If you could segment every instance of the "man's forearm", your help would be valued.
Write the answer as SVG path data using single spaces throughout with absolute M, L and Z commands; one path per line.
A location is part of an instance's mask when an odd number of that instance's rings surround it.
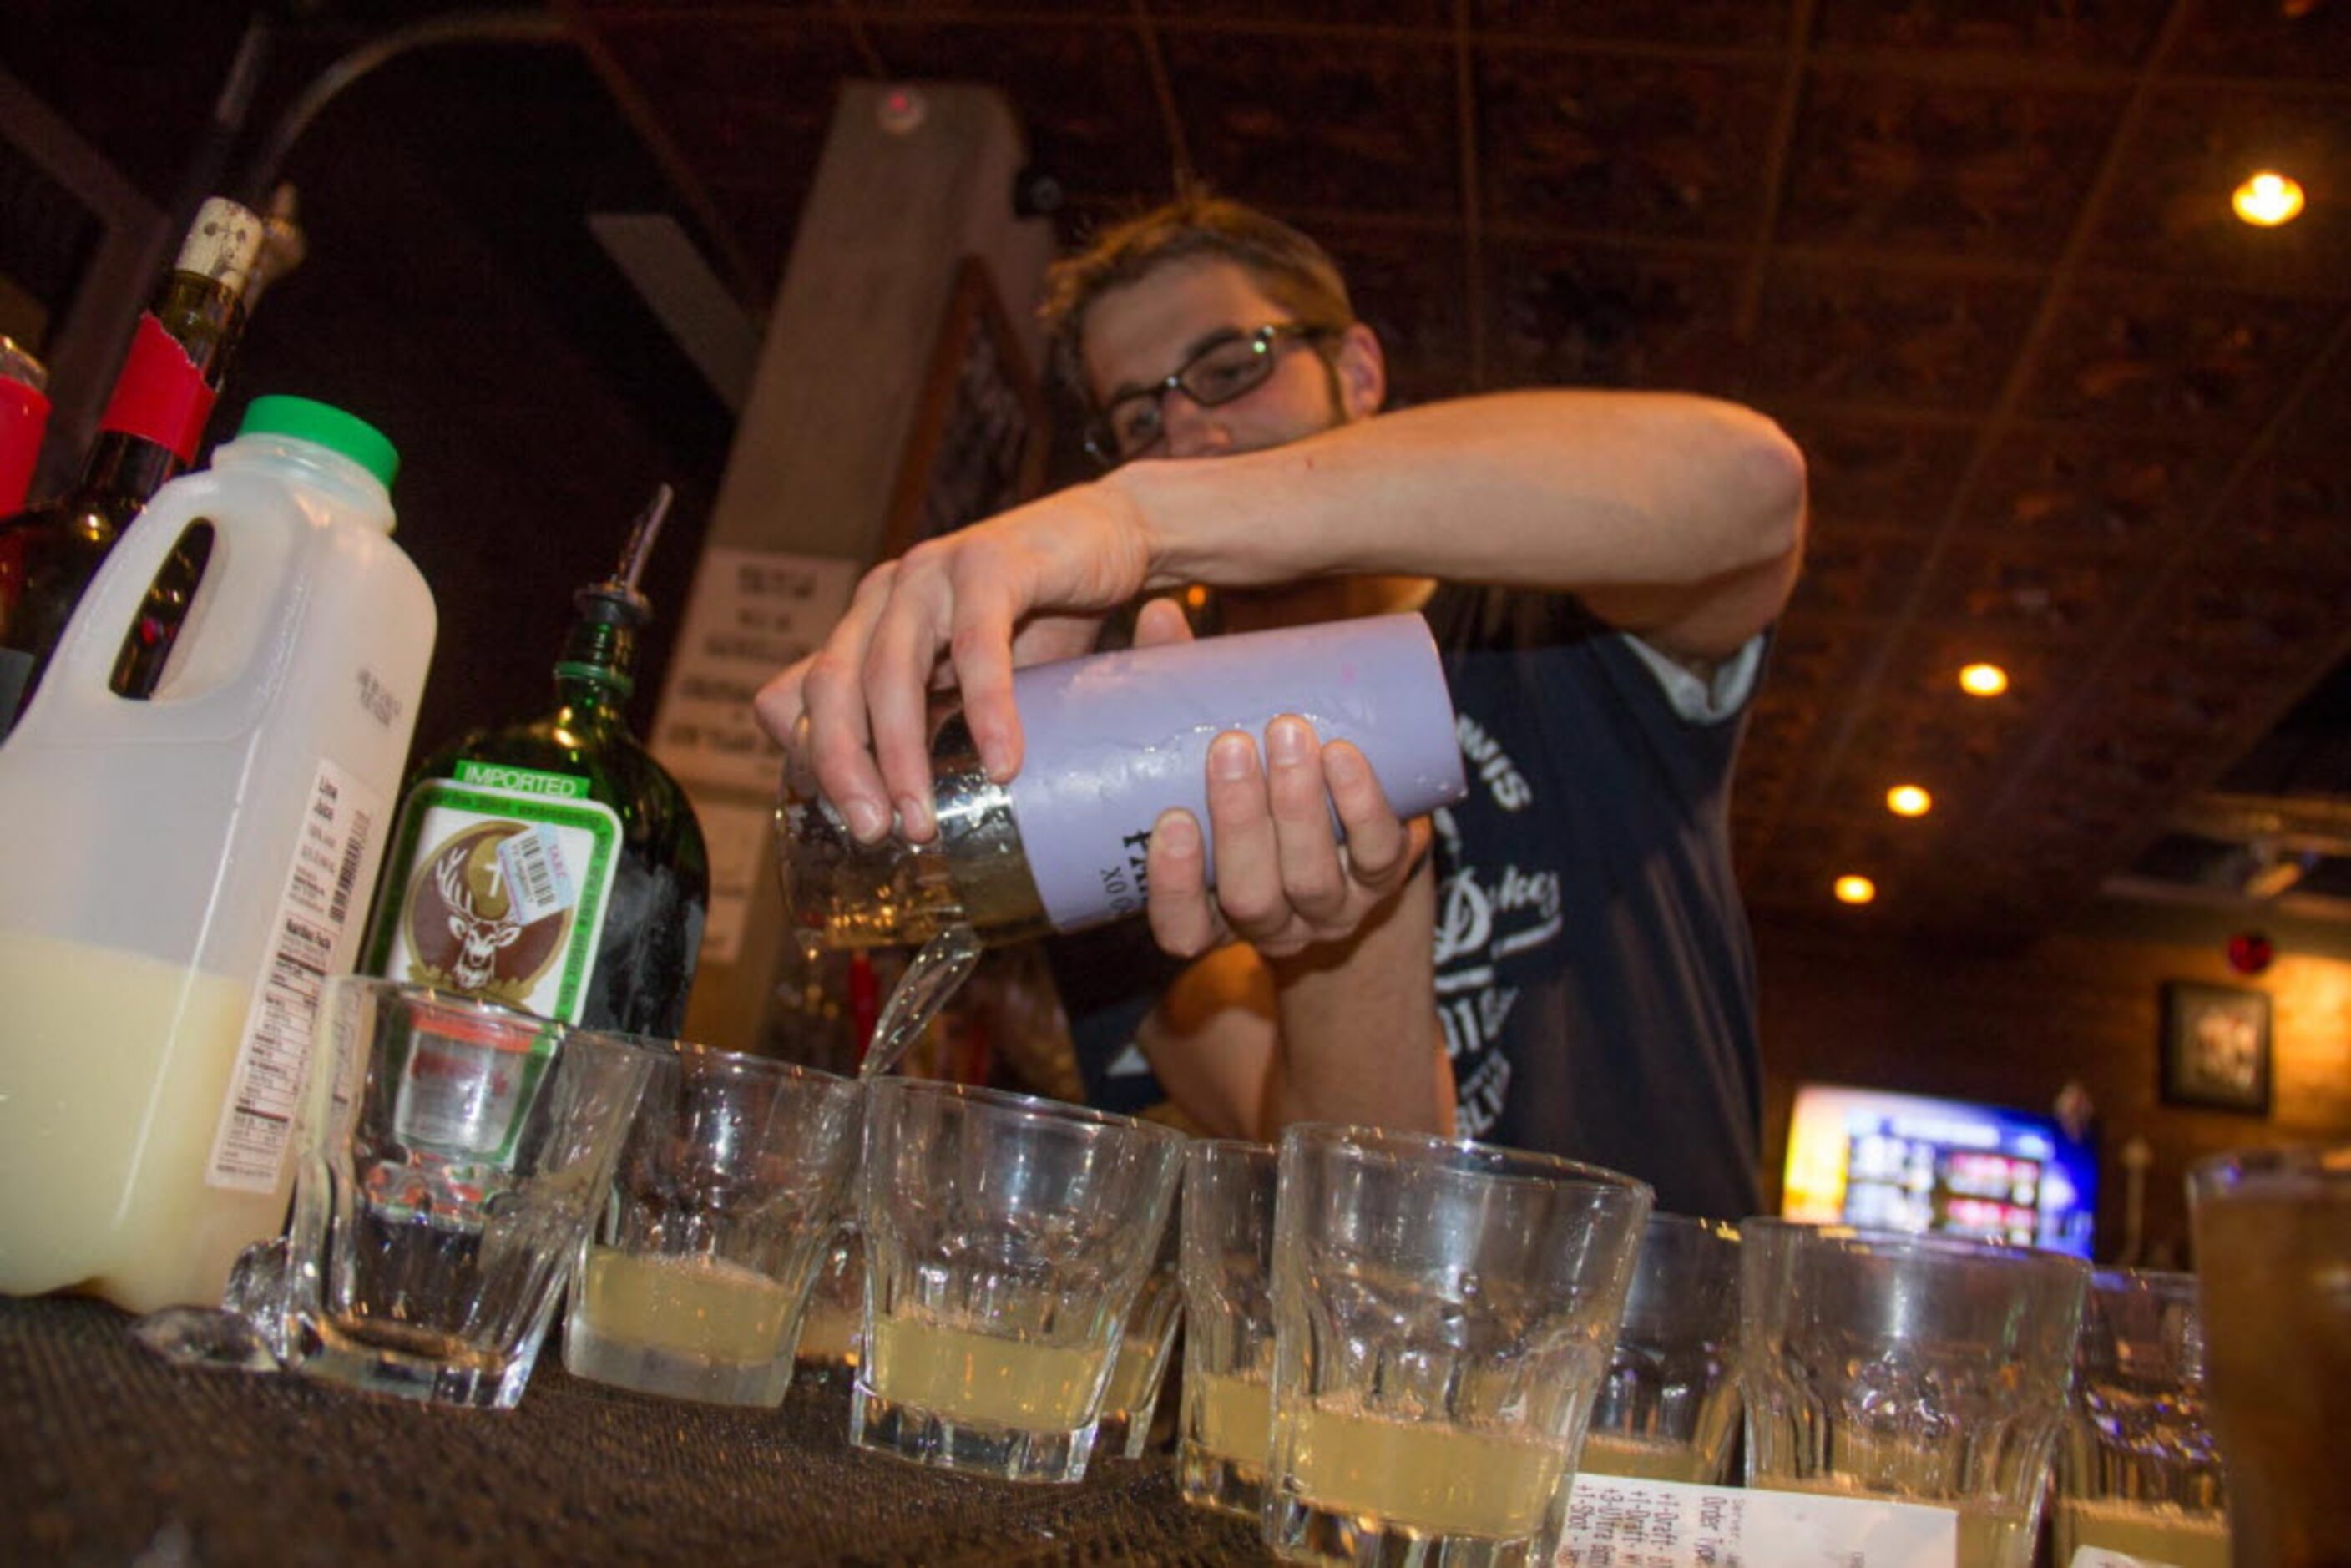
M 1267 1079 L 1261 1135 L 1271 1139 L 1291 1121 L 1331 1121 L 1435 1132 L 1450 1130 L 1452 1116 L 1441 1034 L 1435 1013 L 1433 963 L 1434 874 L 1426 863 L 1395 899 L 1348 943 L 1268 962 L 1275 985 L 1280 1042 Z

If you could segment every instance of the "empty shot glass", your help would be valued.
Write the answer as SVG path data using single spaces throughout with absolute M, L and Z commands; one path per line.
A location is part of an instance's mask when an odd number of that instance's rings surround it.
M 862 1221 L 866 1281 L 863 1346 L 850 1412 L 853 1445 L 944 1469 L 1026 1481 L 1081 1479 L 1092 1449 L 1102 1401 L 1124 1323 L 1152 1267 L 1176 1185 L 1184 1135 L 1171 1128 L 1061 1103 L 932 1081 L 889 1077 L 868 1081 Z
M 603 1198 L 622 1141 L 659 1055 L 645 1046 L 425 987 L 346 976 L 325 987 L 315 1063 L 297 1124 L 298 1165 L 277 1338 L 303 1374 L 374 1392 L 461 1406 L 510 1408 L 521 1396 L 559 1298 L 565 1277 Z
M 1741 1223 L 1742 1324 L 1740 1354 L 1750 1488 L 1881 1498 L 1955 1510 L 1960 1568 L 2029 1568 L 2051 1453 L 2064 1407 L 2088 1276 L 2085 1262 L 2056 1253 L 1954 1237 L 1752 1219 Z
M 1178 1270 L 1181 1205 L 1179 1172 L 1178 1194 L 1162 1232 L 1152 1269 L 1137 1294 L 1122 1332 L 1118 1353 L 1102 1402 L 1095 1445 L 1098 1452 L 1133 1459 L 1142 1458 L 1148 1449 L 1163 1385 L 1180 1324 L 1183 1301 Z
M 2201 1161 L 2189 1173 L 2191 1220 L 2207 1340 L 2210 1411 L 2228 1469 L 2233 1562 L 2247 1568 L 2296 1568 L 2343 1563 L 2351 1552 L 2351 1486 L 2346 1486 L 2338 1440 L 2346 1392 L 2351 1389 L 2351 1145 L 2241 1150 Z
M 1272 1145 L 1236 1140 L 1198 1140 L 1186 1149 L 1180 1240 L 1185 1338 L 1179 1425 L 1178 1481 L 1186 1501 L 1256 1521 L 1261 1512 L 1271 1437 L 1271 1393 L 1275 1327 L 1271 1291 L 1271 1264 L 1276 1213 L 1278 1155 Z
M 861 1130 L 858 1086 L 850 1081 L 784 1061 L 683 1043 L 662 1052 L 622 1151 L 600 1225 L 580 1249 L 564 1328 L 564 1364 L 572 1375 L 647 1394 L 719 1404 L 772 1407 L 787 1392 L 812 1281 L 845 1211 Z
M 1278 1552 L 1293 1560 L 1357 1563 L 1550 1564 L 1562 1533 L 1575 1454 L 1611 1354 L 1652 1193 L 1631 1177 L 1548 1155 L 1420 1134 L 1301 1124 L 1282 1134 L 1272 1273 L 1275 1318 L 1274 1439 L 1260 1531 Z
M 1736 1357 L 1740 1315 L 1739 1230 L 1729 1223 L 1654 1212 L 1647 1221 L 1611 1363 L 1598 1394 L 1577 1469 L 1581 1472 L 1694 1483 L 1716 1483 L 1724 1478 L 1739 1421 Z
M 2057 1564 L 2068 1565 L 2089 1548 L 2183 1568 L 2229 1568 L 2230 1551 L 2225 1493 L 2218 1445 L 2206 1420 L 2204 1339 L 2197 1281 L 2189 1274 L 2111 1269 L 2094 1271 L 2076 1351 L 2074 1382 L 2054 1464 L 2052 1535 Z

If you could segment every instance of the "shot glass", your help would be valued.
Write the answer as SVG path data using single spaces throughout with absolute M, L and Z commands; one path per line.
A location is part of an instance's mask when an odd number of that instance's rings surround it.
M 866 1149 L 861 1225 L 866 1275 L 862 1354 L 852 1399 L 850 1440 L 859 1447 L 949 1469 L 1024 1481 L 1074 1481 L 1083 1477 L 1123 1327 L 1152 1267 L 1176 1181 L 1184 1136 L 1174 1129 L 1069 1104 L 935 1081 L 881 1077 L 866 1082 Z
M 1893 1499 L 1955 1510 L 1960 1568 L 2029 1568 L 2048 1467 L 2065 1403 L 2089 1271 L 2085 1262 L 2056 1253 L 1953 1237 L 1751 1219 L 1742 1223 L 1740 1366 L 1750 1488 Z
M 348 976 L 329 982 L 322 999 L 318 1052 L 297 1126 L 298 1159 L 282 1292 L 282 1344 L 303 1374 L 377 1393 L 465 1406 L 509 1408 L 520 1399 L 558 1303 L 565 1278 L 607 1189 L 617 1154 L 659 1053 L 625 1038 L 581 1030 L 472 998 L 389 980 Z
M 1740 1317 L 1740 1249 L 1738 1227 L 1723 1222 L 1652 1212 L 1646 1223 L 1613 1357 L 1598 1394 L 1578 1464 L 1578 1472 L 1696 1483 L 1713 1483 L 1723 1479 L 1740 1416 L 1736 1360 Z
M 2206 1419 L 2204 1338 L 2197 1282 L 2193 1275 L 2123 1270 L 2094 1271 L 2076 1352 L 2074 1383 L 2054 1465 L 2053 1538 L 2056 1564 L 2070 1565 L 2084 1549 L 2095 1549 L 2182 1568 L 2230 1568 L 2228 1521 L 2219 1449 Z
M 852 1217 L 835 1230 L 818 1266 L 795 1353 L 794 1382 L 804 1387 L 845 1395 L 852 1389 L 862 1351 L 864 1283 L 863 1249 L 854 1219 L 855 1195 L 852 1182 Z
M 1181 1184 L 1179 1169 L 1178 1193 L 1162 1231 L 1154 1261 L 1123 1325 L 1117 1354 L 1103 1398 L 1095 1443 L 1096 1451 L 1139 1460 L 1148 1449 L 1163 1385 L 1176 1337 L 1184 1304 L 1178 1271 L 1180 1246 Z
M 1178 1490 L 1187 1502 L 1256 1521 L 1261 1513 L 1271 1436 L 1271 1390 L 1275 1333 L 1271 1279 L 1279 1164 L 1272 1145 L 1234 1140 L 1198 1140 L 1186 1149 L 1181 1220 L 1180 1265 L 1186 1331 L 1178 1441 Z
M 575 1375 L 652 1395 L 726 1405 L 771 1406 L 779 1404 L 791 1381 L 794 1354 L 813 1279 L 845 1211 L 861 1131 L 858 1087 L 850 1081 L 787 1062 L 683 1043 L 662 1053 L 625 1143 L 601 1223 L 579 1253 L 564 1330 L 564 1366 Z
M 2338 1438 L 2345 1392 L 2351 1389 L 2351 1144 L 2239 1151 L 2204 1160 L 2189 1171 L 2191 1224 L 2207 1336 L 2210 1413 L 2227 1468 L 2233 1562 L 2282 1568 L 2343 1563 L 2351 1542 L 2351 1487 L 2346 1487 Z
M 1576 1452 L 1614 1344 L 1652 1192 L 1628 1176 L 1542 1155 L 1425 1135 L 1325 1124 L 1290 1127 L 1281 1140 L 1272 1281 L 1275 1320 L 1274 1436 L 1261 1530 L 1270 1545 L 1288 1559 L 1359 1563 L 1550 1564 L 1559 1548 Z

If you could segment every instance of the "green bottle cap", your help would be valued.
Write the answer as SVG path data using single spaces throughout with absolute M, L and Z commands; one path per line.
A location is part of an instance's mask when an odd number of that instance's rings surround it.
M 330 449 L 363 466 L 389 489 L 399 469 L 399 455 L 390 440 L 371 424 L 336 407 L 300 397 L 274 394 L 256 398 L 248 407 L 238 428 L 238 435 L 277 434 L 309 442 Z

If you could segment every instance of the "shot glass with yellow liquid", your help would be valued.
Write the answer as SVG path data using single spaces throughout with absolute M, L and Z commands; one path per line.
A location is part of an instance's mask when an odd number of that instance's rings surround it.
M 846 1208 L 857 1153 L 859 1091 L 851 1081 L 783 1061 L 682 1043 L 658 1065 L 622 1155 L 601 1225 L 580 1251 L 563 1338 L 565 1368 L 577 1376 L 658 1396 L 726 1405 L 773 1407 L 788 1390 L 812 1282 Z
M 862 1351 L 852 1399 L 850 1434 L 853 1446 L 947 1469 L 1022 1481 L 1074 1482 L 1086 1470 L 1123 1329 L 1152 1268 L 1176 1187 L 1184 1135 L 1174 1129 L 1067 1103 L 932 1081 L 881 1077 L 868 1082 L 861 1227 L 867 1275 Z
M 1255 1521 L 1261 1512 L 1271 1435 L 1271 1385 L 1275 1329 L 1271 1295 L 1271 1258 L 1275 1228 L 1278 1158 L 1273 1145 L 1237 1140 L 1198 1140 L 1186 1149 L 1180 1247 L 1186 1333 L 1178 1454 L 1179 1490 L 1186 1502 Z
M 1154 1425 L 1182 1315 L 1183 1300 L 1178 1273 L 1181 1198 L 1179 1172 L 1178 1197 L 1162 1230 L 1153 1265 L 1128 1314 L 1102 1408 L 1096 1440 L 1097 1453 L 1133 1459 L 1142 1458 L 1150 1448 Z
M 1552 1563 L 1563 1531 L 1575 1456 L 1614 1341 L 1652 1192 L 1632 1177 L 1548 1155 L 1426 1135 L 1326 1124 L 1290 1126 L 1280 1143 L 1273 1272 L 1275 1341 L 1272 1446 L 1260 1532 L 1288 1560 L 1364 1564 L 1427 1562 L 1478 1568 Z
M 1610 1367 L 1603 1381 L 1577 1467 L 1578 1472 L 1701 1484 L 1723 1479 L 1740 1417 L 1736 1362 L 1740 1319 L 1739 1232 L 1730 1223 L 1654 1212 L 1648 1218 Z

